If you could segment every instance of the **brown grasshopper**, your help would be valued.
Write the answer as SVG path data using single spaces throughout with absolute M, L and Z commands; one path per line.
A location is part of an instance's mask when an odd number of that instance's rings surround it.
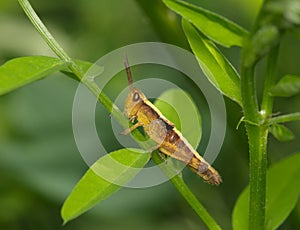
M 201 156 L 198 153 L 188 142 L 170 121 L 162 115 L 160 111 L 151 103 L 141 91 L 133 87 L 133 83 L 131 71 L 129 65 L 127 57 L 125 63 L 127 76 L 130 88 L 130 91 L 125 103 L 124 113 L 132 123 L 136 118 L 137 122 L 134 125 L 124 131 L 123 134 L 128 134 L 135 129 L 141 126 L 143 127 L 146 133 L 157 145 L 151 148 L 150 152 L 157 149 L 162 153 L 186 164 L 198 175 L 203 178 L 204 181 L 210 184 L 219 185 L 222 181 L 221 177 L 217 171 Z

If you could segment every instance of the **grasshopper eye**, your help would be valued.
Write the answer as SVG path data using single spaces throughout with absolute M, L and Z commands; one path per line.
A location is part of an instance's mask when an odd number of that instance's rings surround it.
M 139 94 L 137 92 L 135 93 L 134 93 L 133 97 L 133 101 L 138 101 L 140 98 Z

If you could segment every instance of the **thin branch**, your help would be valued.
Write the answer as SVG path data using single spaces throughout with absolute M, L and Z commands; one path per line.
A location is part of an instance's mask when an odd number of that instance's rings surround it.
M 296 121 L 300 121 L 300 112 L 295 112 L 297 113 L 286 114 L 288 115 L 283 115 L 271 118 L 268 120 L 268 124 L 271 125 L 281 123 Z

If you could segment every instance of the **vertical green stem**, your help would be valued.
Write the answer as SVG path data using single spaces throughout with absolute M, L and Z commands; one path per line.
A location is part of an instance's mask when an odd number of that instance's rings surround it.
M 267 63 L 265 79 L 263 95 L 261 110 L 264 112 L 265 118 L 267 118 L 271 115 L 273 107 L 273 96 L 270 95 L 270 91 L 274 85 L 277 68 L 276 69 L 278 55 L 279 51 L 279 44 L 272 49 L 271 50 L 267 57 Z
M 266 190 L 267 153 L 267 147 L 268 127 L 265 123 L 266 119 L 272 114 L 273 98 L 270 94 L 270 90 L 274 84 L 275 78 L 277 58 L 279 47 L 277 46 L 271 50 L 267 57 L 267 65 L 261 110 L 264 112 L 259 112 L 257 100 L 254 74 L 255 64 L 250 65 L 244 64 L 247 62 L 242 62 L 241 77 L 241 82 L 242 100 L 244 111 L 244 115 L 246 120 L 250 121 L 246 126 L 248 136 L 250 160 L 250 188 L 249 221 L 249 229 L 264 230 L 265 216 Z M 247 47 L 244 48 L 243 59 L 247 54 Z
M 258 124 L 259 122 L 259 115 L 257 99 L 254 75 L 254 65 L 252 66 L 242 66 L 241 71 L 241 86 L 242 100 L 245 118 L 245 119 L 250 121 L 253 123 Z
M 241 84 L 242 100 L 245 119 L 251 122 L 246 122 L 246 128 L 248 137 L 250 160 L 250 193 L 249 216 L 249 229 L 261 230 L 264 228 L 265 210 L 265 199 L 266 177 L 266 144 L 267 130 L 264 126 L 254 125 L 252 124 L 260 124 L 260 117 L 257 100 L 255 82 L 254 75 L 255 63 L 249 66 L 242 61 L 241 76 Z M 242 59 L 245 59 L 245 55 L 247 55 L 247 50 L 245 47 Z
M 266 126 L 257 127 L 248 127 L 252 125 L 247 125 L 250 153 L 250 193 L 249 216 L 249 229 L 264 230 L 265 217 L 266 187 L 266 181 L 267 159 L 266 155 L 267 143 L 268 130 Z

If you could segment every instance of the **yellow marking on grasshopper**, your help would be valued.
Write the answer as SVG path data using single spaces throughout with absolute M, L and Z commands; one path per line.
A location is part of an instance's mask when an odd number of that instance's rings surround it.
M 137 123 L 124 131 L 123 134 L 128 134 L 138 127 L 142 126 L 149 137 L 157 143 L 156 149 L 157 149 L 162 153 L 186 164 L 198 175 L 203 178 L 204 181 L 210 184 L 219 185 L 222 181 L 221 177 L 217 171 L 201 156 L 198 153 L 189 143 L 176 128 L 173 123 L 163 116 L 159 110 L 151 103 L 141 91 L 133 87 L 132 75 L 127 58 L 126 59 L 125 64 L 130 90 L 125 103 L 124 113 L 132 123 L 136 118 Z

